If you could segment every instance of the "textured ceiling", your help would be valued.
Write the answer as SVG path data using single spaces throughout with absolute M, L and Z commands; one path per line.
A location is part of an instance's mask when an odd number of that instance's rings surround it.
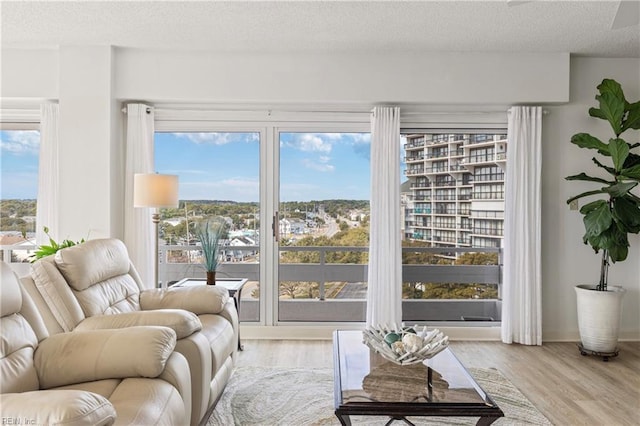
M 567 52 L 585 56 L 626 57 L 640 57 L 640 29 L 638 25 L 612 30 L 611 26 L 617 11 L 618 1 L 430 1 L 350 1 L 295 1 L 291 2 L 199 1 L 166 2 L 162 1 L 54 2 L 4 1 L 0 2 L 2 47 L 51 47 L 61 45 L 109 45 L 139 48 L 223 51 L 343 51 L 417 51 Z

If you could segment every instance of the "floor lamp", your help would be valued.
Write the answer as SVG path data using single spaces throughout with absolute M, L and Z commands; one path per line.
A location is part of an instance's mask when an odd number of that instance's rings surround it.
M 158 286 L 158 245 L 159 235 L 158 231 L 159 217 L 158 208 L 167 208 L 178 207 L 178 176 L 176 175 L 138 173 L 134 175 L 134 207 L 153 208 L 152 220 L 155 229 L 154 248 L 154 270 L 153 281 L 156 287 Z M 162 288 L 166 289 L 166 282 L 163 282 Z

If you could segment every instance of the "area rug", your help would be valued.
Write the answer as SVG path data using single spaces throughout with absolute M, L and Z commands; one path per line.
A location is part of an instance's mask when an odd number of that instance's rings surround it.
M 206 426 L 238 426 L 259 425 L 263 426 L 335 425 L 341 425 L 334 414 L 333 399 L 333 372 L 329 369 L 302 369 L 242 367 L 236 369 Z M 505 413 L 505 417 L 496 421 L 492 425 L 552 425 L 515 386 L 496 369 L 469 369 L 471 373 L 482 388 L 486 391 Z M 412 417 L 409 419 L 417 425 L 475 425 L 478 418 L 432 417 Z M 389 419 L 385 417 L 363 416 L 351 416 L 352 425 L 385 425 Z M 396 424 L 405 424 L 401 420 Z

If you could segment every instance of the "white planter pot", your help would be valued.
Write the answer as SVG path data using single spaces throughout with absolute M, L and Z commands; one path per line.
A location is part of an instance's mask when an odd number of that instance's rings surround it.
M 575 287 L 577 298 L 577 307 L 579 331 L 583 347 L 588 350 L 596 352 L 609 353 L 616 351 L 622 309 L 622 299 L 626 291 L 623 287 L 609 286 L 607 291 L 595 291 L 596 286 L 588 285 L 579 285 Z

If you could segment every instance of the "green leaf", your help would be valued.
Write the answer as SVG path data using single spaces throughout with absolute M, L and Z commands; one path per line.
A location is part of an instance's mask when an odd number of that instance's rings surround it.
M 592 191 L 588 191 L 575 196 L 570 198 L 567 200 L 567 204 L 569 204 L 573 201 L 583 197 L 593 195 L 606 193 L 605 192 L 604 190 L 594 190 Z
M 612 262 L 615 263 L 619 261 L 625 261 L 628 255 L 628 246 L 618 245 L 616 245 L 609 248 L 609 256 Z
M 597 87 L 597 88 L 601 94 L 610 93 L 621 101 L 625 102 L 625 97 L 621 85 L 616 81 L 612 79 L 603 79 L 603 80 Z
M 616 184 L 606 188 L 602 188 L 603 191 L 610 194 L 613 197 L 623 197 L 633 188 L 638 185 L 638 182 L 619 182 Z
M 614 184 L 615 182 L 608 181 L 604 179 L 596 177 L 589 176 L 584 173 L 584 172 L 577 175 L 574 175 L 566 177 L 565 179 L 569 181 L 574 180 L 587 181 L 591 181 L 601 183 L 610 184 Z
M 624 168 L 628 168 L 632 167 L 636 165 L 640 165 L 640 155 L 635 154 L 630 152 L 624 165 Z
M 614 263 L 618 261 L 624 261 L 627 257 L 629 244 L 626 232 L 620 230 L 615 226 L 607 231 L 607 239 L 608 245 L 606 248 L 609 253 L 609 257 L 612 261 Z
M 609 91 L 605 91 L 595 97 L 599 101 L 600 107 L 599 109 L 593 108 L 589 109 L 589 114 L 592 116 L 605 119 L 609 122 L 616 136 L 620 135 L 622 132 L 622 120 L 625 113 L 625 101 L 620 99 L 613 93 Z
M 627 111 L 627 115 L 622 127 L 623 132 L 629 128 L 636 129 L 640 129 L 640 101 L 632 104 L 627 104 L 625 110 Z
M 608 204 L 606 203 L 589 211 L 583 218 L 586 232 L 588 237 L 596 236 L 601 234 L 610 227 L 613 222 L 613 217 Z
M 585 204 L 580 210 L 580 214 L 581 212 L 584 216 L 590 212 L 595 209 L 600 208 L 604 205 L 606 206 L 608 205 L 607 201 L 603 200 L 598 200 Z
M 575 144 L 581 148 L 596 149 L 604 155 L 609 155 L 609 149 L 608 145 L 604 143 L 597 138 L 586 133 L 579 133 L 572 136 L 571 143 Z
M 616 175 L 616 171 L 614 168 L 610 167 L 607 166 L 599 162 L 596 158 L 592 158 L 592 161 L 598 166 L 604 169 L 608 172 L 613 175 Z
M 623 167 L 624 163 L 627 158 L 629 154 L 629 145 L 622 139 L 617 138 L 615 139 L 610 139 L 609 144 L 609 151 L 611 155 L 614 165 L 616 172 L 619 172 Z
M 640 164 L 639 164 L 632 167 L 622 169 L 620 172 L 620 175 L 631 179 L 640 180 Z
M 614 200 L 613 203 L 612 213 L 615 221 L 620 229 L 625 232 L 636 233 L 640 233 L 640 204 L 630 198 L 621 197 Z

